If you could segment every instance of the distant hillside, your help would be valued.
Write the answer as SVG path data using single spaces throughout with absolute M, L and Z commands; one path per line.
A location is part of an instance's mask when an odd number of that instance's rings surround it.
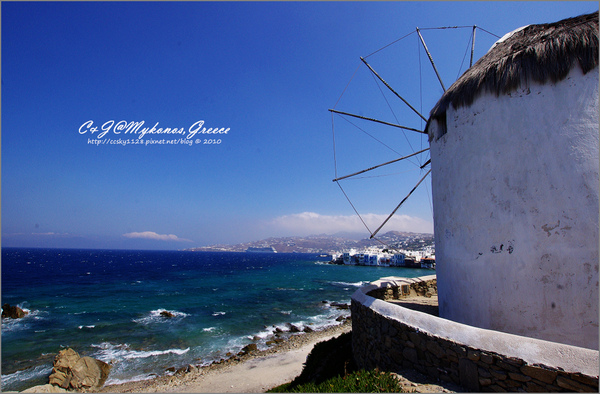
M 381 242 L 390 247 L 399 248 L 410 250 L 417 250 L 429 245 L 433 245 L 433 234 L 428 234 L 391 231 L 377 237 L 380 241 L 368 239 L 357 240 L 335 235 L 315 235 L 303 237 L 274 237 L 252 242 L 230 245 L 222 244 L 186 249 L 192 251 L 218 251 L 245 252 L 248 247 L 273 247 L 278 253 L 338 253 L 352 248 L 359 249 L 371 246 L 381 245 Z

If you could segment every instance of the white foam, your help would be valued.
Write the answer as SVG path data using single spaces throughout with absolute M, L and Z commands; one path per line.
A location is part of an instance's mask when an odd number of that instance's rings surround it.
M 130 359 L 145 358 L 152 357 L 169 354 L 182 355 L 188 352 L 190 349 L 189 347 L 185 349 L 170 349 L 162 351 L 131 351 L 123 357 L 126 359 Z
M 151 374 L 145 374 L 137 375 L 127 379 L 123 379 L 111 378 L 109 377 L 105 383 L 105 385 L 113 385 L 139 381 L 149 380 L 157 377 L 160 375 L 153 373 L 149 373 Z
M 1 327 L 3 333 L 12 332 L 19 330 L 27 329 L 31 328 L 30 322 L 33 320 L 43 320 L 48 315 L 48 311 L 31 310 L 27 308 L 20 306 L 21 304 L 17 306 L 19 306 L 23 311 L 28 313 L 24 317 L 16 319 L 8 318 L 2 318 L 2 329 Z
M 182 355 L 188 352 L 191 348 L 181 349 L 173 349 L 149 351 L 132 350 L 128 344 L 113 344 L 106 342 L 97 345 L 92 343 L 92 347 L 101 349 L 96 353 L 94 357 L 106 362 L 136 359 L 160 356 L 169 354 Z
M 335 281 L 331 281 L 330 284 L 335 286 L 346 287 L 348 286 L 353 287 L 361 287 L 365 284 L 370 282 L 362 281 L 351 283 L 352 282 Z
M 7 390 L 13 384 L 22 382 L 39 377 L 46 376 L 50 374 L 52 370 L 52 366 L 46 365 L 39 365 L 37 366 L 17 371 L 13 373 L 5 375 L 3 373 L 1 376 L 1 381 L 2 391 Z
M 146 316 L 136 319 L 131 320 L 136 323 L 142 324 L 165 323 L 170 322 L 174 320 L 180 320 L 190 315 L 183 312 L 172 310 L 160 309 L 150 311 Z M 174 317 L 167 317 L 162 314 L 165 312 L 170 313 Z
M 224 315 L 227 313 L 222 311 L 218 311 L 213 313 L 212 312 L 212 316 L 217 316 Z

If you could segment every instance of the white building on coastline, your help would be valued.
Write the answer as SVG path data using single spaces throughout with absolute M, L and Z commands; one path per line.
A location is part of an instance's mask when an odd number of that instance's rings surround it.
M 346 265 L 380 266 L 385 267 L 401 267 L 405 266 L 416 267 L 421 267 L 421 261 L 425 261 L 425 258 L 428 257 L 427 266 L 422 268 L 435 268 L 435 259 L 429 251 L 408 251 L 402 250 L 395 253 L 384 253 L 381 249 L 373 248 L 363 250 L 359 251 L 354 249 L 344 252 L 339 256 L 339 260 Z M 336 260 L 336 256 L 333 256 L 333 260 Z

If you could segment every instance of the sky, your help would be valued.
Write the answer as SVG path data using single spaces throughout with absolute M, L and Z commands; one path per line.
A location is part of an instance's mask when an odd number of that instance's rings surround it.
M 361 61 L 361 57 L 425 118 L 443 91 L 416 33 L 418 26 L 447 89 L 469 65 L 472 25 L 476 25 L 474 58 L 480 58 L 500 36 L 527 24 L 552 22 L 598 10 L 598 2 L 413 2 L 2 2 L 1 7 L 1 127 L 1 216 L 2 246 L 129 249 L 176 249 L 254 241 L 269 237 L 353 233 L 365 238 L 383 222 L 428 170 L 419 168 L 428 160 L 428 152 L 336 183 L 331 180 L 428 148 L 425 134 L 331 113 L 333 109 L 422 130 L 426 122 L 389 91 Z M 381 231 L 434 232 L 429 175 Z M 428 29 L 446 26 L 467 26 L 455 29 Z

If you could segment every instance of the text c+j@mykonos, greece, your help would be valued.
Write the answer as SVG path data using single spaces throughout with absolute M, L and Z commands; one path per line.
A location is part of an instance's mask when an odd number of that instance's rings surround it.
M 169 134 L 186 136 L 186 139 L 190 139 L 199 134 L 228 134 L 230 128 L 208 128 L 204 127 L 205 120 L 200 120 L 191 125 L 186 131 L 184 128 L 166 128 L 158 127 L 159 121 L 153 127 L 142 127 L 146 121 L 141 121 L 137 122 L 133 121 L 129 122 L 123 120 L 118 122 L 110 120 L 102 124 L 99 128 L 95 126 L 93 121 L 89 120 L 81 125 L 79 129 L 79 134 L 84 134 L 89 133 L 96 136 L 96 138 L 101 139 L 108 133 L 112 133 L 118 135 L 124 134 L 129 135 L 134 134 L 138 135 L 137 139 L 141 139 L 148 135 L 158 135 Z

